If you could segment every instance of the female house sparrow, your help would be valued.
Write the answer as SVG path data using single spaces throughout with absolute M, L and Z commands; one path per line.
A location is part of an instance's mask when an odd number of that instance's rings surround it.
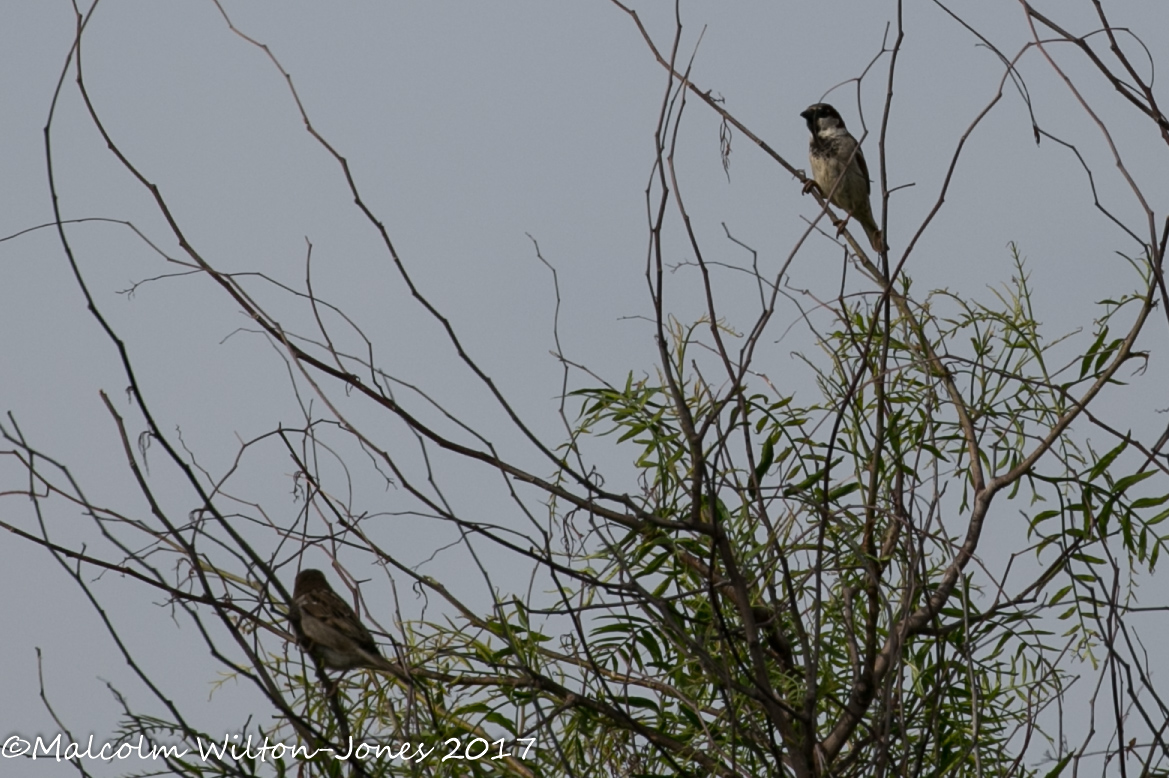
M 848 132 L 840 115 L 833 106 L 826 103 L 818 103 L 810 106 L 800 114 L 806 121 L 812 136 L 809 147 L 809 157 L 813 179 L 804 186 L 805 194 L 814 184 L 836 206 L 858 221 L 865 231 L 874 251 L 880 252 L 886 249 L 880 230 L 874 219 L 870 204 L 870 182 L 867 164 L 855 138 Z
M 370 634 L 349 605 L 333 591 L 322 572 L 316 569 L 304 569 L 296 577 L 289 616 L 298 637 L 299 644 L 327 668 L 343 671 L 358 668 L 367 668 L 387 672 L 399 678 L 405 677 L 400 668 L 384 658 Z

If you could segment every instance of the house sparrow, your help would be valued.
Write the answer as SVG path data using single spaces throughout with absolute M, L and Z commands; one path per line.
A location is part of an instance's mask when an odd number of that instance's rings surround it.
M 874 220 L 870 204 L 870 179 L 866 162 L 855 138 L 848 132 L 840 115 L 834 107 L 826 103 L 818 103 L 810 106 L 800 114 L 806 121 L 812 136 L 809 147 L 809 157 L 813 180 L 803 187 L 806 194 L 814 184 L 836 206 L 858 221 L 865 231 L 874 251 L 881 252 L 886 248 L 879 228 Z M 837 226 L 843 230 L 844 221 Z
M 358 668 L 367 668 L 387 672 L 401 679 L 405 675 L 399 667 L 384 658 L 370 634 L 353 610 L 329 585 L 323 573 L 316 569 L 304 569 L 296 577 L 289 616 L 298 637 L 299 644 L 327 668 L 343 671 Z

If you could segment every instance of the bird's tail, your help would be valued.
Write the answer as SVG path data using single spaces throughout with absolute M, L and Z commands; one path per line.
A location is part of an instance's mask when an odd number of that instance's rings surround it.
M 887 244 L 885 244 L 881 230 L 875 226 L 871 228 L 865 226 L 866 233 L 868 237 L 873 250 L 879 254 L 888 250 Z

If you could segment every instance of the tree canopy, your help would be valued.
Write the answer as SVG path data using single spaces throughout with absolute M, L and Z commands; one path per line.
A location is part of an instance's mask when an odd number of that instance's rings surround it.
M 717 116 L 721 138 L 708 140 L 732 181 L 740 166 L 765 166 L 795 192 L 807 181 L 804 161 L 772 149 L 741 107 L 696 77 L 683 5 L 669 39 L 653 33 L 636 11 L 613 0 L 662 86 L 652 125 L 644 200 L 644 330 L 655 358 L 615 374 L 597 371 L 562 349 L 559 313 L 548 325 L 561 378 L 558 433 L 531 421 L 530 405 L 484 365 L 481 334 L 461 327 L 430 280 L 417 280 L 426 247 L 405 248 L 363 187 L 362 169 L 299 96 L 279 57 L 218 6 L 225 24 L 279 76 L 311 141 L 329 158 L 336 197 L 351 201 L 410 310 L 443 338 L 460 371 L 450 382 L 412 383 L 395 354 L 419 330 L 375 331 L 322 289 L 329 273 L 306 247 L 302 284 L 228 268 L 203 230 L 188 230 L 182 196 L 153 178 L 143 152 L 125 145 L 86 69 L 88 13 L 81 16 L 44 135 L 59 246 L 99 328 L 117 348 L 129 404 L 101 395 L 139 495 L 122 506 L 91 499 L 69 460 L 24 435 L 14 415 L 0 425 L 9 457 L 21 465 L 3 493 L 26 502 L 32 522 L 2 521 L 13 536 L 56 558 L 88 593 L 96 573 L 119 574 L 166 602 L 165 616 L 192 624 L 228 678 L 250 685 L 263 705 L 224 725 L 291 747 L 239 755 L 198 751 L 165 759 L 178 775 L 789 776 L 1167 774 L 1166 707 L 1145 617 L 1140 581 L 1155 581 L 1169 509 L 1169 429 L 1117 427 L 1112 411 L 1133 402 L 1169 326 L 1163 270 L 1169 218 L 1132 173 L 1123 143 L 1137 123 L 1169 153 L 1169 119 L 1159 105 L 1148 65 L 1159 50 L 1090 2 L 1096 27 L 1076 34 L 1025 1 L 1018 4 L 1026 42 L 1005 51 L 954 15 L 1000 68 L 997 89 L 955 137 L 934 203 L 915 224 L 900 218 L 888 168 L 889 119 L 898 112 L 899 59 L 912 35 L 901 4 L 868 68 L 831 94 L 843 108 L 879 81 L 884 100 L 865 104 L 873 210 L 890 246 L 881 254 L 815 190 L 783 255 L 762 254 L 728 224 L 721 242 L 710 241 L 708 215 L 691 210 L 681 137 L 689 122 Z M 91 288 L 58 180 L 56 106 L 72 89 L 119 170 L 137 183 L 159 220 L 151 228 L 123 225 L 177 267 L 134 286 L 207 280 L 276 355 L 301 414 L 240 443 L 230 467 L 209 470 L 168 419 L 118 325 Z M 1076 327 L 1054 331 L 1042 321 L 1027 246 L 1002 238 L 1010 272 L 975 291 L 919 288 L 913 272 L 955 180 L 1002 173 L 961 167 L 966 144 L 1009 101 L 1039 142 L 1066 145 L 1068 165 L 1084 157 L 1034 110 L 1036 82 L 1077 95 L 1138 205 L 1099 214 L 1126 241 L 1109 260 L 1126 291 L 1070 313 Z M 394 671 L 331 671 L 299 647 L 288 619 L 293 577 L 327 558 L 326 578 L 369 628 Z M 223 734 L 191 720 L 110 619 L 105 622 L 154 703 L 123 698 L 123 741 L 223 743 Z M 433 541 L 419 526 L 444 531 L 462 567 L 410 563 L 402 548 Z M 788 271 L 810 255 L 839 269 L 836 289 L 793 287 Z M 61 506 L 83 511 L 101 534 L 101 546 L 68 542 L 55 528 Z M 254 502 L 241 482 L 292 468 L 289 502 Z M 531 239 L 552 304 L 563 300 L 556 259 Z M 792 358 L 776 363 L 774 343 L 794 328 L 802 334 Z M 483 415 L 448 401 L 457 393 L 480 398 Z M 1103 113 L 1093 106 L 1118 97 L 1124 109 Z

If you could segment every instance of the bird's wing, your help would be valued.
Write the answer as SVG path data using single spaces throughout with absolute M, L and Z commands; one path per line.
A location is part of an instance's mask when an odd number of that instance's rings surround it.
M 332 591 L 318 591 L 313 592 L 311 596 L 302 598 L 299 604 L 301 610 L 307 615 L 316 619 L 323 624 L 331 628 L 345 638 L 351 641 L 363 650 L 379 657 L 380 652 L 368 629 L 361 623 L 350 606 Z
M 871 195 L 871 181 L 866 161 L 858 142 L 856 149 L 855 159 L 862 175 L 864 182 L 866 196 Z

